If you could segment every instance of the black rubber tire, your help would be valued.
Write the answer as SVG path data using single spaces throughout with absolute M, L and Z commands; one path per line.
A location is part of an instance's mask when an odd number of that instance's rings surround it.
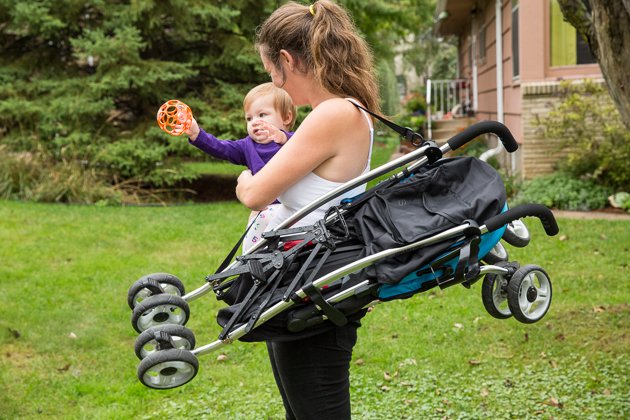
M 527 228 L 521 220 L 516 220 L 513 222 L 508 224 L 507 227 L 502 236 L 502 239 L 512 246 L 520 248 L 527 246 L 531 242 L 531 237 Z M 519 235 L 512 225 L 517 224 L 523 225 L 518 227 L 519 231 L 520 230 L 524 229 L 527 234 L 527 236 Z
M 523 323 L 529 324 L 537 322 L 545 316 L 551 304 L 552 294 L 552 287 L 550 279 L 548 275 L 541 267 L 534 265 L 526 265 L 517 270 L 512 277 L 508 285 L 508 304 L 515 319 Z M 525 291 L 521 290 L 525 278 L 533 272 L 538 272 L 542 276 L 545 283 L 541 289 L 549 289 L 544 292 L 548 295 L 541 310 L 537 310 L 537 313 L 533 316 L 523 311 L 520 299 L 523 293 L 529 294 L 529 290 Z M 526 296 L 527 300 L 531 303 L 533 297 Z M 536 299 L 541 294 L 539 289 L 537 289 Z M 540 280 L 537 275 L 537 279 Z
M 501 281 L 504 277 L 498 274 L 486 274 L 482 283 L 481 293 L 482 295 L 482 300 L 485 310 L 493 317 L 499 319 L 505 319 L 510 318 L 512 314 L 508 307 L 502 311 L 501 308 L 497 307 L 497 303 L 495 299 L 495 293 L 499 293 L 504 294 L 502 302 L 507 301 L 507 289 L 502 292 L 497 292 L 494 287 L 501 287 L 497 282 Z
M 168 294 L 161 294 L 151 296 L 138 304 L 132 312 L 131 321 L 133 327 L 139 334 L 151 327 L 162 325 L 185 325 L 189 319 L 190 313 L 189 305 L 182 297 Z M 161 312 L 150 314 L 156 308 L 162 306 L 167 306 L 169 312 Z M 173 319 L 173 314 L 177 314 L 177 310 L 181 311 L 183 316 Z M 140 323 L 138 322 L 147 317 L 151 315 L 151 318 L 144 322 Z
M 156 389 L 169 389 L 181 386 L 187 383 L 195 377 L 198 372 L 199 366 L 198 359 L 190 351 L 179 349 L 169 349 L 152 353 L 141 361 L 137 370 L 137 376 L 141 383 L 148 387 Z M 159 372 L 156 368 L 162 364 L 166 364 L 160 367 Z M 157 379 L 152 381 L 151 378 Z
M 185 289 L 183 284 L 176 276 L 166 273 L 154 273 L 142 277 L 132 284 L 128 291 L 127 301 L 129 306 L 132 311 L 138 302 L 137 297 L 138 293 L 146 289 L 147 297 L 158 293 L 150 291 L 153 287 L 150 281 L 156 281 L 162 285 L 170 285 L 175 287 L 179 291 L 179 296 L 183 296 L 185 293 Z
M 161 350 L 157 348 L 157 342 L 155 338 L 156 332 L 167 334 L 176 341 L 177 349 L 192 350 L 195 346 L 195 337 L 192 331 L 182 325 L 174 324 L 165 325 L 156 327 L 152 327 L 142 332 L 137 338 L 134 345 L 135 355 L 141 360 L 147 357 L 148 355 Z M 156 347 L 153 351 L 147 352 L 145 347 L 150 343 Z
M 509 259 L 509 255 L 507 251 L 503 245 L 499 241 L 492 250 L 491 250 L 481 259 L 485 262 L 489 264 L 496 265 L 500 263 L 507 262 Z M 495 254 L 495 248 L 500 248 L 502 254 Z

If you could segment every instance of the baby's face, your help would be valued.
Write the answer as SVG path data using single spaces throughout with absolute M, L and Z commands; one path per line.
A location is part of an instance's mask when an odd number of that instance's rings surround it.
M 247 130 L 250 137 L 256 142 L 262 144 L 266 144 L 273 141 L 269 136 L 269 131 L 265 129 L 263 122 L 273 125 L 278 129 L 287 130 L 281 115 L 275 108 L 273 95 L 269 94 L 254 99 L 246 110 L 245 114 L 247 125 Z

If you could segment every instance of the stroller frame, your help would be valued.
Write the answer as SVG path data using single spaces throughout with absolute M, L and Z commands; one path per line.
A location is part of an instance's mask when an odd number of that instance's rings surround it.
M 243 337 L 250 332 L 309 296 L 306 287 L 320 290 L 334 282 L 374 264 L 379 261 L 448 240 L 461 243 L 499 229 L 523 217 L 532 216 L 540 219 L 547 234 L 554 235 L 559 231 L 551 210 L 541 205 L 529 204 L 510 209 L 490 218 L 480 227 L 473 219 L 429 237 L 404 246 L 388 249 L 366 256 L 314 279 L 309 278 L 303 287 L 294 290 L 291 286 L 281 300 L 258 313 L 250 320 L 237 326 L 227 325 L 217 340 L 195 349 L 194 335 L 184 327 L 189 315 L 188 302 L 194 301 L 212 290 L 219 297 L 226 285 L 222 285 L 223 280 L 247 272 L 256 278 L 254 271 L 261 270 L 264 264 L 281 268 L 283 256 L 279 252 L 256 255 L 271 239 L 281 237 L 290 240 L 297 234 L 304 242 L 284 253 L 298 252 L 300 247 L 312 243 L 317 248 L 311 255 L 326 246 L 326 225 L 343 218 L 344 208 L 336 208 L 314 225 L 291 229 L 290 226 L 324 204 L 352 189 L 406 165 L 405 169 L 391 176 L 387 181 L 402 180 L 423 166 L 441 159 L 444 154 L 459 148 L 482 134 L 495 133 L 508 152 L 513 152 L 519 147 L 508 129 L 502 123 L 485 121 L 474 125 L 455 136 L 439 147 L 434 142 L 426 142 L 418 149 L 342 185 L 309 204 L 269 232 L 265 233 L 262 240 L 224 269 L 207 277 L 204 285 L 186 294 L 178 278 L 162 273 L 145 276 L 132 285 L 128 294 L 128 303 L 133 310 L 132 325 L 140 334 L 136 343 L 136 353 L 142 360 L 138 368 L 138 379 L 147 386 L 160 389 L 177 387 L 190 381 L 198 371 L 197 357 L 213 352 Z M 457 284 L 468 287 L 482 276 L 486 275 L 504 278 L 514 275 L 517 267 L 499 263 L 466 267 L 441 279 L 436 279 L 430 286 L 444 288 Z M 379 287 L 379 283 L 364 280 L 319 302 L 312 301 L 322 320 L 330 319 L 334 323 L 335 312 L 328 309 L 330 305 Z M 456 257 L 461 249 L 461 245 L 441 256 L 439 260 Z M 156 323 L 142 323 L 143 316 L 153 319 Z M 296 277 L 303 276 L 307 261 Z M 541 318 L 530 320 L 526 316 L 524 322 L 534 322 Z M 547 274 L 541 269 L 534 274 Z M 166 325 L 170 328 L 162 328 L 158 325 Z

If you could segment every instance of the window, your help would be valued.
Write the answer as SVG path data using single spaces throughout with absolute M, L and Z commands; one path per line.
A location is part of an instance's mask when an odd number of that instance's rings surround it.
M 519 51 L 519 7 L 518 0 L 512 0 L 512 54 L 513 74 L 513 78 L 518 78 L 520 74 Z
M 564 20 L 560 7 L 556 0 L 552 0 L 550 6 L 551 6 L 550 17 L 550 60 L 551 66 L 564 66 L 597 63 L 590 51 L 588 45 L 574 27 Z
M 478 52 L 478 56 L 479 60 L 481 63 L 485 63 L 486 57 L 486 29 L 483 25 L 478 34 L 477 40 Z

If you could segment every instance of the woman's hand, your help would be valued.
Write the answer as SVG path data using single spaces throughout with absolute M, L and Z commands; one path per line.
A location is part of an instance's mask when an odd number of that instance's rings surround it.
M 256 211 L 260 211 L 265 210 L 270 203 L 266 203 L 258 205 L 253 203 L 245 202 L 243 197 L 244 193 L 251 186 L 254 177 L 249 169 L 246 169 L 241 172 L 237 179 L 237 183 L 236 192 L 237 198 L 244 204 L 252 210 Z
M 248 182 L 253 176 L 251 172 L 251 170 L 247 169 L 245 170 L 243 170 L 239 176 L 238 175 L 237 182 L 239 184 Z

